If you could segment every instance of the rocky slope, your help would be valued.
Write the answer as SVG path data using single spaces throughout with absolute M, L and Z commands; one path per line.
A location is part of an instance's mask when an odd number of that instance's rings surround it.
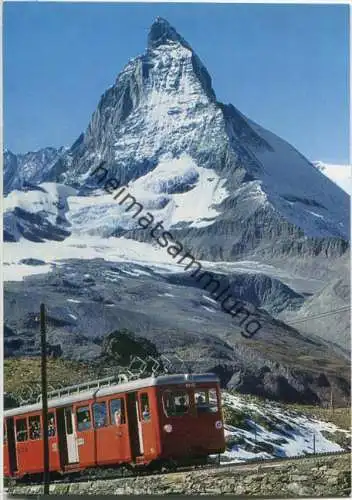
M 306 301 L 302 306 L 294 315 L 290 312 L 286 311 L 280 316 L 283 320 L 288 322 L 292 321 L 302 332 L 313 333 L 324 339 L 331 341 L 335 343 L 344 349 L 349 354 L 351 349 L 350 326 L 351 307 L 350 300 L 350 280 L 346 269 L 346 274 L 341 278 L 337 278 L 329 282 L 321 290 Z M 311 318 L 305 321 L 305 317 Z M 332 314 L 327 313 L 332 312 Z
M 27 277 L 23 281 L 8 283 L 5 289 L 5 356 L 38 354 L 38 306 L 44 300 L 48 310 L 48 342 L 55 353 L 72 359 L 93 359 L 100 356 L 103 337 L 117 329 L 126 328 L 154 342 L 159 353 L 184 360 L 176 367 L 180 372 L 190 368 L 197 371 L 216 370 L 225 386 L 233 387 L 244 393 L 249 392 L 287 401 L 322 402 L 329 400 L 331 385 L 336 392 L 336 397 L 342 404 L 349 395 L 349 366 L 346 360 L 331 353 L 331 349 L 322 341 L 304 336 L 251 304 L 241 301 L 262 327 L 251 340 L 241 336 L 243 315 L 235 319 L 225 312 L 207 291 L 188 285 L 189 276 L 185 272 L 182 283 L 180 274 L 168 273 L 137 264 L 106 262 L 101 259 L 85 261 L 73 259 L 56 265 L 50 273 Z

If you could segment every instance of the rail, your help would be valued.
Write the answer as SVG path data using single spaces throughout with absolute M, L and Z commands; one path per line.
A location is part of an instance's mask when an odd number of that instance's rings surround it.
M 153 476 L 162 474 L 183 473 L 205 470 L 211 472 L 212 470 L 221 471 L 235 470 L 244 471 L 248 468 L 251 470 L 256 467 L 261 470 L 263 468 L 270 468 L 271 465 L 288 462 L 294 462 L 303 460 L 316 459 L 320 457 L 332 457 L 342 455 L 351 454 L 351 450 L 341 450 L 343 451 L 326 452 L 322 452 L 286 457 L 275 457 L 268 459 L 263 458 L 246 460 L 242 462 L 219 463 L 216 459 L 211 459 L 212 461 L 204 465 L 196 465 L 172 467 L 164 470 L 151 470 L 147 468 L 140 469 L 126 468 L 122 466 L 116 469 L 95 468 L 87 469 L 83 471 L 68 473 L 63 478 L 50 480 L 52 485 L 72 483 L 83 483 L 89 481 L 120 479 L 139 476 Z M 34 478 L 27 477 L 20 479 L 11 478 L 7 480 L 12 487 L 24 485 L 41 485 L 41 481 Z

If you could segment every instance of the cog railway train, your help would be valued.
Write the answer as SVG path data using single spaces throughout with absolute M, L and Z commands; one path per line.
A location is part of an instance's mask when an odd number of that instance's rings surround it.
M 59 392 L 50 396 L 48 403 L 49 470 L 53 473 L 64 474 L 83 471 L 89 468 L 112 467 L 124 465 L 141 467 L 165 464 L 176 465 L 195 462 L 204 463 L 209 455 L 222 453 L 225 449 L 219 380 L 212 374 L 183 375 L 165 375 L 130 381 L 82 390 L 77 385 L 75 391 Z M 41 474 L 43 470 L 43 440 L 42 407 L 40 401 L 35 404 L 21 406 L 4 412 L 4 476 L 20 478 Z

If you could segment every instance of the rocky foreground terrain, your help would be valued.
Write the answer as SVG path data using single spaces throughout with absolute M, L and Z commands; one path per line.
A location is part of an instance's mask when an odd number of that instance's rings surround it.
M 284 498 L 288 498 L 324 496 L 337 497 L 341 496 L 346 497 L 350 496 L 351 489 L 350 456 L 313 457 L 302 459 L 298 461 L 286 461 L 282 463 L 255 465 L 249 465 L 229 468 L 225 467 L 203 471 L 183 472 L 145 477 L 90 481 L 78 483 L 69 483 L 51 486 L 50 493 L 57 495 L 73 494 L 78 495 L 88 494 L 97 495 L 136 495 L 143 494 L 162 495 L 171 494 L 204 495 L 213 495 L 224 494 L 256 496 L 261 497 L 266 496 Z M 42 491 L 40 486 L 21 486 L 10 489 L 11 493 L 18 495 L 37 495 Z

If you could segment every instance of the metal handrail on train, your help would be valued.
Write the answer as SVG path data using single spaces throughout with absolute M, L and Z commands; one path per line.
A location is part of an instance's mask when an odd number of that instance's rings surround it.
M 109 377 L 97 380 L 90 381 L 82 384 L 78 384 L 55 390 L 55 391 L 48 392 L 48 398 L 53 399 L 56 397 L 61 397 L 65 395 L 69 395 L 73 394 L 87 391 L 91 389 L 109 386 L 115 384 L 120 384 L 128 381 L 131 379 L 125 374 L 118 374 L 117 376 Z M 42 397 L 40 394 L 37 398 L 37 402 L 41 401 Z
M 82 384 L 78 384 L 62 388 L 49 392 L 48 393 L 48 398 L 52 399 L 56 397 L 61 397 L 65 395 L 69 395 L 86 391 L 96 388 L 109 386 L 115 384 L 119 384 L 140 378 L 145 373 L 147 365 L 146 361 L 137 356 L 134 356 L 131 361 L 127 369 L 124 370 L 124 373 L 120 373 L 114 376 L 87 382 Z M 153 373 L 160 365 L 156 359 L 148 355 L 148 359 L 153 362 Z M 43 396 L 39 395 L 36 401 L 40 402 Z
M 163 368 L 163 373 L 170 373 L 172 364 L 170 360 L 165 355 L 161 355 L 162 362 L 149 355 L 146 359 L 143 359 L 138 356 L 133 357 L 128 367 L 124 369 L 123 373 L 119 373 L 113 376 L 95 380 L 84 383 L 64 387 L 48 392 L 48 398 L 50 399 L 59 398 L 65 395 L 75 394 L 97 388 L 123 383 L 140 378 L 147 375 L 147 368 L 148 362 L 151 363 L 151 372 L 154 376 L 159 373 L 161 368 Z M 41 402 L 42 398 L 41 394 L 36 397 L 33 397 L 33 393 L 31 389 L 31 398 L 25 400 L 21 398 L 20 406 L 21 405 L 29 404 L 31 400 L 38 403 Z

